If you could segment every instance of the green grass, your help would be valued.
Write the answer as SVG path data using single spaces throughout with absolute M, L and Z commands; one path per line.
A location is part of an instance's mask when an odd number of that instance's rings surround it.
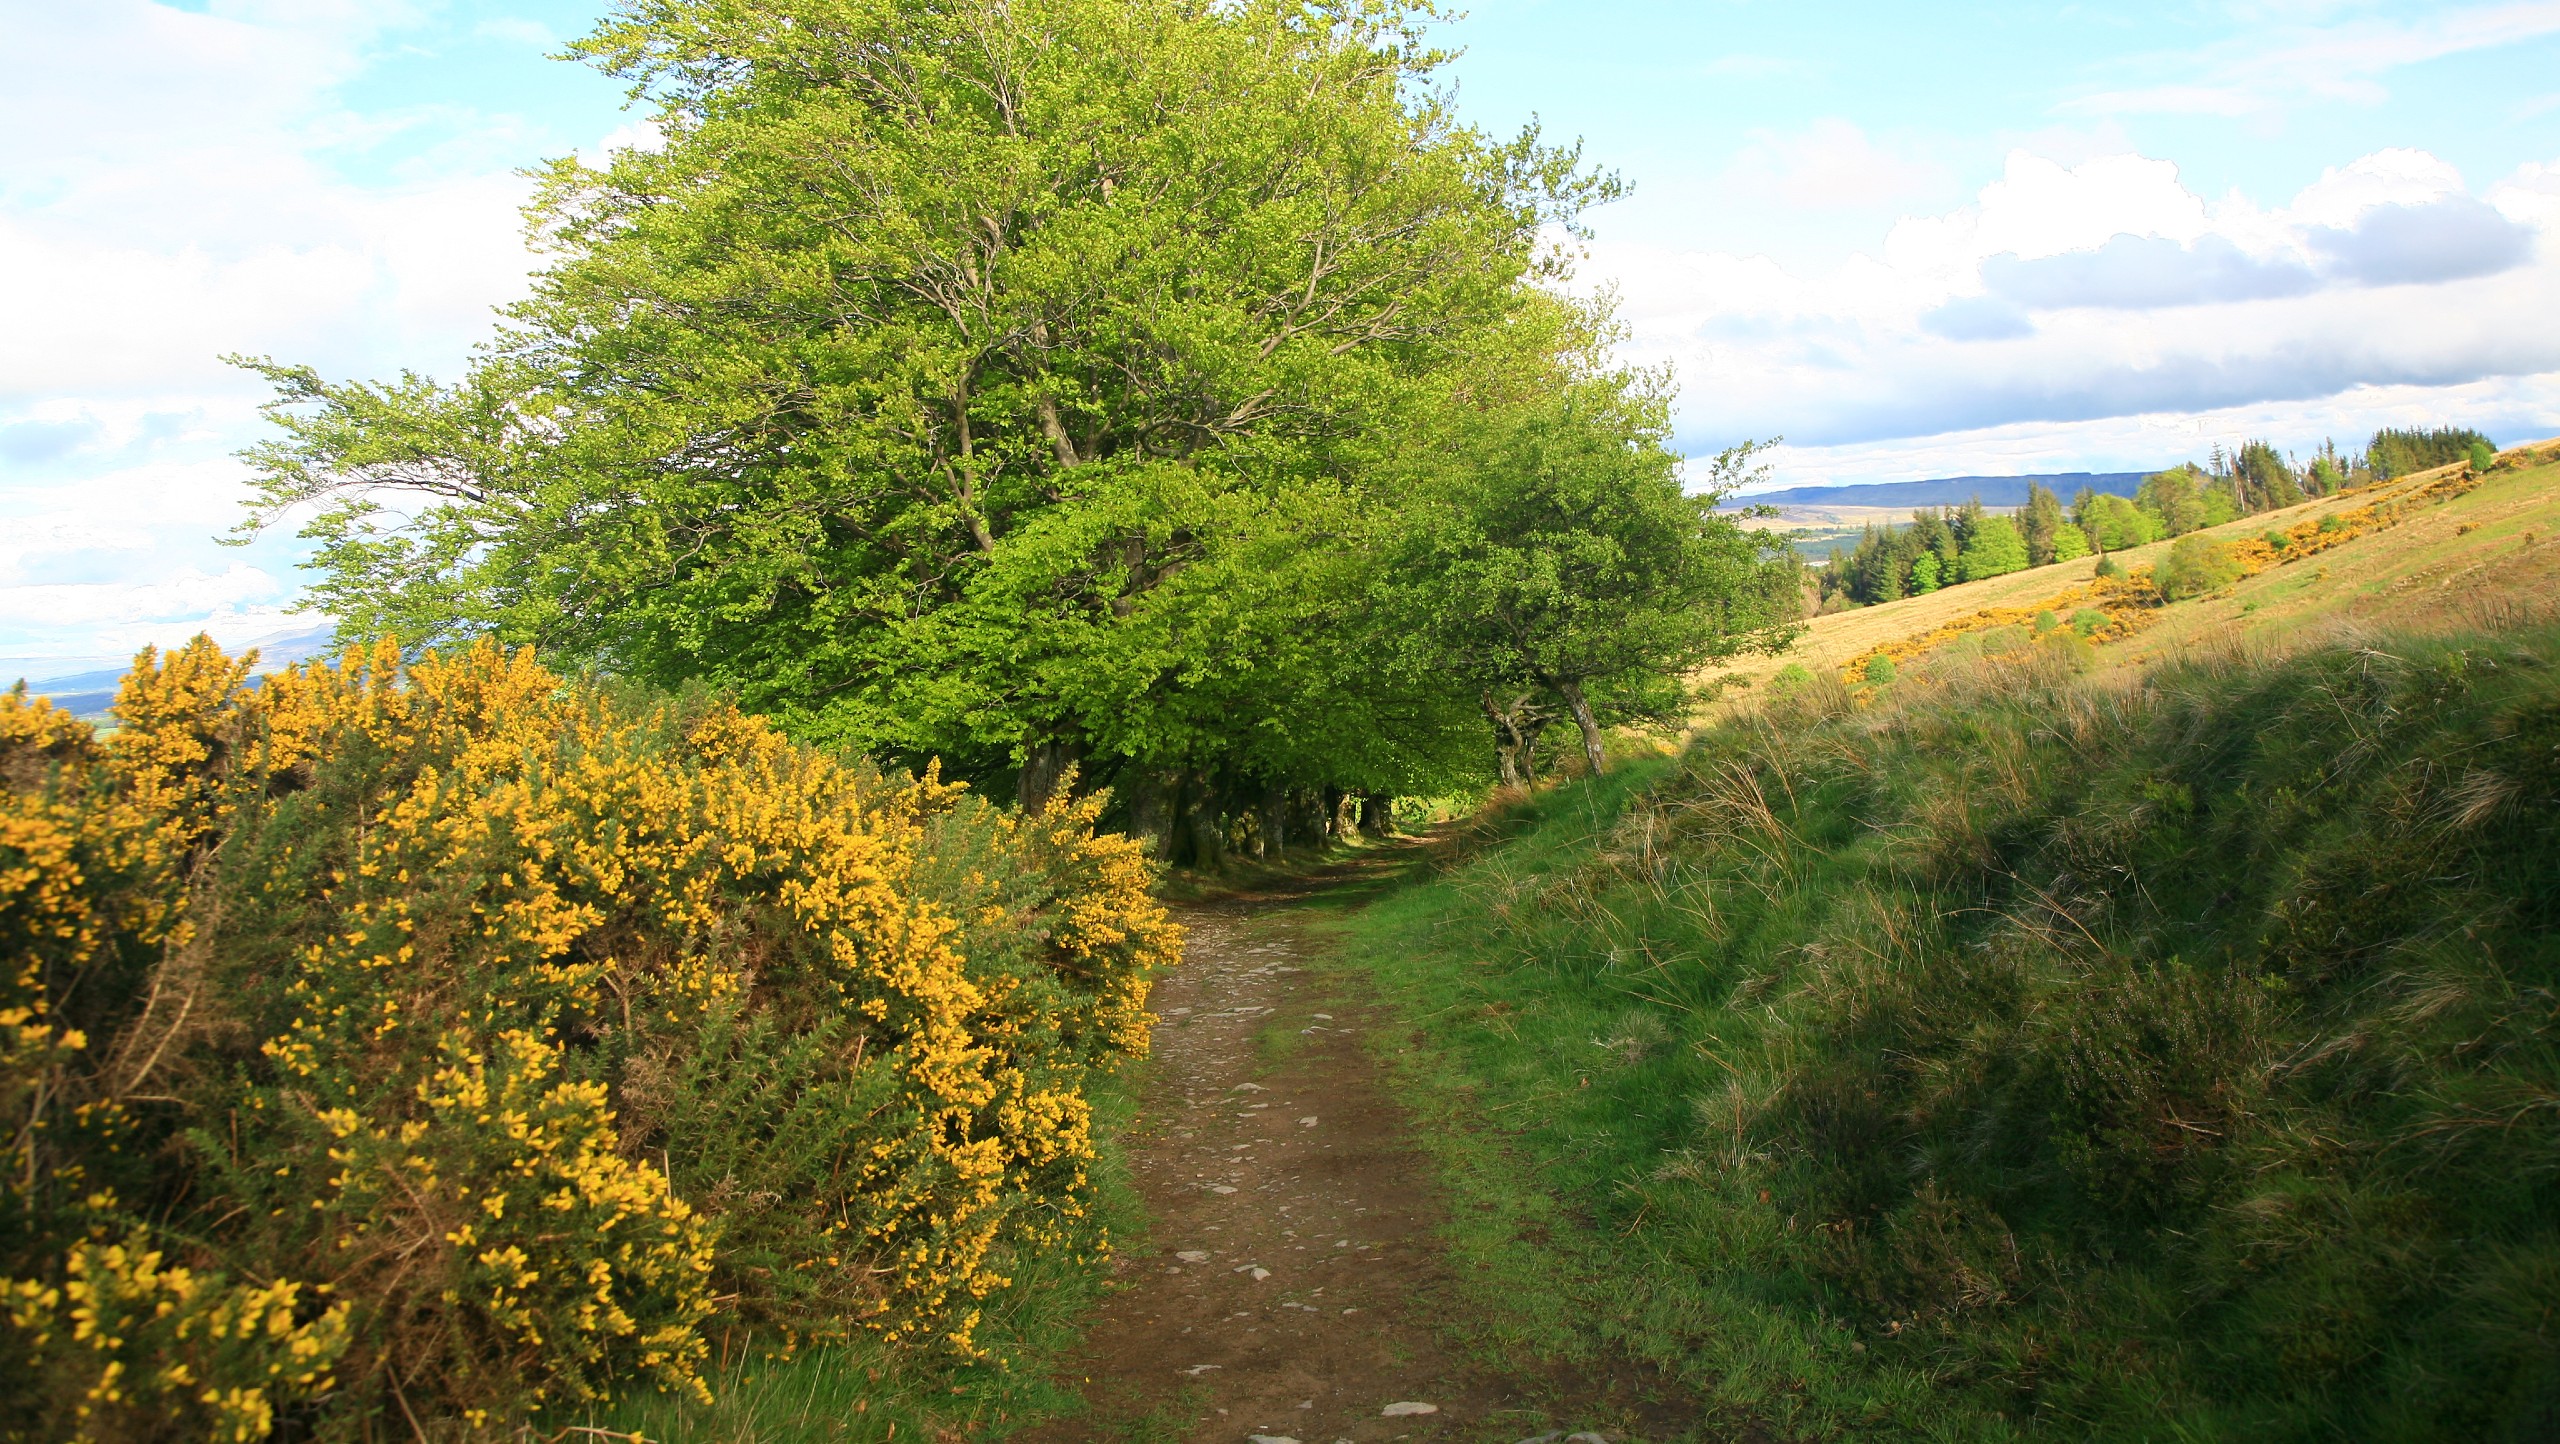
M 976 1340 L 985 1357 L 968 1363 L 911 1348 L 891 1349 L 867 1338 L 786 1353 L 774 1337 L 722 1336 L 716 1319 L 708 1330 L 723 1354 L 709 1378 L 713 1398 L 707 1405 L 662 1394 L 635 1395 L 577 1421 L 582 1426 L 615 1434 L 670 1441 L 718 1440 L 722 1444 L 863 1444 L 955 1438 L 996 1439 L 1051 1418 L 1077 1415 L 1085 1405 L 1077 1391 L 1058 1382 L 1057 1370 L 1106 1288 L 1107 1268 L 1070 1254 L 1021 1260 L 1011 1272 L 1015 1286 L 991 1298 Z M 1121 1249 L 1143 1249 L 1146 1220 L 1118 1142 L 1135 1111 L 1139 1081 L 1133 1068 L 1093 1088 L 1096 1138 L 1094 1233 Z
M 2560 1405 L 2560 632 L 2365 640 L 2293 655 L 2217 654 L 2136 678 L 2082 679 L 2060 659 L 1942 660 L 1859 705 L 1827 681 L 1708 733 L 1683 758 L 1548 792 L 1492 825 L 1447 872 L 1348 918 L 1353 956 L 1406 1024 L 1384 1045 L 1453 1195 L 1452 1249 L 1483 1305 L 1464 1326 L 1486 1356 L 1516 1366 L 1630 1358 L 1707 1406 L 1702 1438 L 1750 1427 L 1788 1438 L 2501 1439 L 2548 1438 Z

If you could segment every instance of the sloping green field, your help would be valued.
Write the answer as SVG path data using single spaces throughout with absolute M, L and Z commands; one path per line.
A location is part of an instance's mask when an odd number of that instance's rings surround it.
M 2354 544 L 2247 578 L 2226 594 L 2174 606 L 2137 642 L 2112 650 L 2107 660 L 2140 665 L 2195 645 L 2241 636 L 2264 637 L 2314 625 L 2357 622 L 2421 628 L 2499 620 L 2520 604 L 2560 595 L 2560 448 L 2542 443 L 2507 453 L 2505 464 L 2464 495 L 2414 509 L 2394 526 Z M 1822 671 L 1879 645 L 1930 631 L 1979 609 L 2029 607 L 2090 581 L 2097 565 L 2094 556 L 1814 619 L 1786 655 L 1750 659 L 1731 669 L 1745 696 L 1789 664 Z M 2201 533 L 2224 541 L 2253 536 L 2413 492 L 2440 474 L 2432 472 L 2366 490 L 2238 520 Z M 2131 570 L 2157 565 L 2173 544 L 2165 541 L 2119 552 L 2115 560 Z
M 2097 650 L 1960 648 L 1859 696 L 1827 675 L 1734 710 L 1679 757 L 1556 789 L 1485 820 L 1443 873 L 1352 921 L 1359 963 L 1409 1025 L 1391 1047 L 1457 1202 L 1454 1241 L 1482 1291 L 1478 1345 L 1509 1359 L 1631 1357 L 1657 1369 L 1662 1389 L 1712 1401 L 1698 1438 L 2533 1439 L 2560 1437 L 2560 628 L 2548 611 L 2560 502 L 2550 467 L 2514 470 L 2395 528 L 2166 611 L 2134 640 Z

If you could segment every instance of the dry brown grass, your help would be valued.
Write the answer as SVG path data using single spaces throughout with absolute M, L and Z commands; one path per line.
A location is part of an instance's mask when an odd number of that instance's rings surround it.
M 2241 641 L 2290 641 L 2284 634 L 2323 635 L 2335 623 L 2355 621 L 2425 629 L 2534 619 L 2560 604 L 2560 440 L 2511 449 L 2502 468 L 2472 491 L 2440 504 L 2418 506 L 2396 524 L 2301 562 L 2270 569 L 2215 594 L 2163 607 L 2154 626 L 2100 649 L 2101 666 L 2141 666 L 2194 649 Z M 1982 610 L 2035 610 L 2094 581 L 2097 559 L 2093 557 L 1817 618 L 1790 650 L 1778 656 L 1746 658 L 1723 672 L 1740 684 L 1727 691 L 1724 707 L 1753 706 L 1760 684 L 1790 663 L 1824 674 L 1867 652 L 1950 626 Z M 2203 534 L 2222 540 L 2242 539 L 2405 497 L 2450 471 L 2451 467 L 2225 524 Z M 2167 553 L 2170 541 L 2115 553 L 2128 570 L 2149 566 Z

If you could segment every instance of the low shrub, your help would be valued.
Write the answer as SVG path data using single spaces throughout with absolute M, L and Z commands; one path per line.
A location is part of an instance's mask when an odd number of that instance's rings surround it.
M 1091 1154 L 1086 1080 L 1145 1048 L 1147 974 L 1178 946 L 1133 844 L 1093 835 L 1091 804 L 1021 816 L 934 780 L 891 776 L 802 747 L 719 702 L 638 697 L 564 679 L 491 647 L 404 664 L 390 645 L 262 679 L 202 640 L 164 659 L 146 651 L 118 695 L 122 729 L 106 740 L 21 691 L 0 698 L 0 931 L 17 963 L 0 998 L 0 1093 L 16 1139 L 0 1192 L 0 1256 L 11 1313 L 0 1333 L 0 1435 L 128 1440 L 292 1435 L 325 1440 L 503 1430 L 634 1389 L 700 1392 L 707 1319 L 757 1328 L 783 1349 L 850 1330 L 966 1356 L 982 1305 L 1025 1251 L 1100 1248 L 1083 1219 Z
M 2164 598 L 2174 601 L 2204 595 L 2237 581 L 2245 574 L 2245 569 L 2228 545 L 2201 535 L 2192 535 L 2176 541 L 2155 570 L 2155 582 Z

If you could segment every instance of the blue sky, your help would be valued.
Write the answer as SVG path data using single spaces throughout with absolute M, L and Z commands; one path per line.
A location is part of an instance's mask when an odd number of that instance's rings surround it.
M 1633 359 L 1673 364 L 1683 387 L 1679 437 L 1693 452 L 1778 434 L 1777 480 L 1804 483 L 2162 464 L 2253 435 L 2299 449 L 2387 424 L 2467 422 L 2506 440 L 2560 433 L 2560 3 L 1997 5 L 1481 0 L 1447 37 L 1466 51 L 1448 74 L 1466 116 L 1505 131 L 1533 115 L 1636 183 L 1634 197 L 1598 213 L 1581 283 L 1617 289 Z M 242 494 L 234 451 L 258 435 L 257 387 L 216 360 L 226 350 L 273 354 L 340 374 L 453 373 L 532 264 L 516 236 L 525 164 L 639 137 L 613 82 L 543 56 L 590 23 L 594 4 L 415 0 L 0 0 L 0 40 L 18 63 L 0 109 L 0 511 L 0 658 L 67 670 L 207 628 L 231 644 L 296 626 L 297 550 L 287 534 L 219 548 Z

